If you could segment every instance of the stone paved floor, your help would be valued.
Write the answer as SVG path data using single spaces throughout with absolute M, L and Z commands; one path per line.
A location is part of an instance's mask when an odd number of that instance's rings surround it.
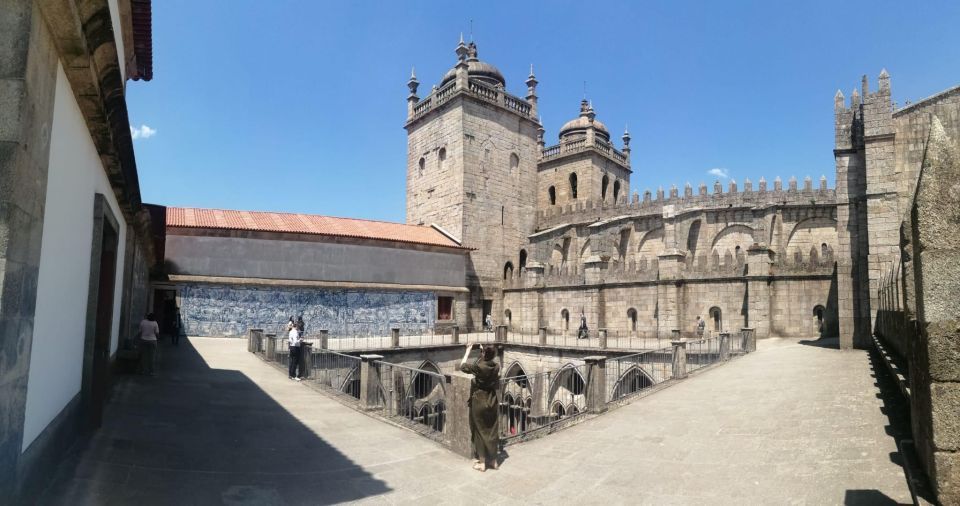
M 469 463 L 419 436 L 367 417 L 290 380 L 245 351 L 245 341 L 197 338 L 178 348 L 164 348 L 160 377 L 121 379 L 106 413 L 106 424 L 84 448 L 76 448 L 61 466 L 41 503 L 56 505 L 170 504 L 289 505 L 361 501 L 375 503 L 470 504 L 571 502 L 617 504 L 890 504 L 911 500 L 894 442 L 867 352 L 828 349 L 789 339 L 761 340 L 757 353 L 701 373 L 665 390 L 577 426 L 539 440 L 511 447 L 501 470 L 481 474 L 469 469 Z

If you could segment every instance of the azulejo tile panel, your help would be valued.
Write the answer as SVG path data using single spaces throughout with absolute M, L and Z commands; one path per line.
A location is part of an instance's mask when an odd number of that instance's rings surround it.
M 184 284 L 179 287 L 181 298 L 181 315 L 187 336 L 245 336 L 247 329 L 258 327 L 270 330 L 286 322 L 290 316 L 302 316 L 305 322 L 307 335 L 313 335 L 326 328 L 332 337 L 349 336 L 388 336 L 391 328 L 400 328 L 404 334 L 424 331 L 431 328 L 436 318 L 436 295 L 432 292 L 344 290 L 329 289 L 254 287 L 240 285 Z

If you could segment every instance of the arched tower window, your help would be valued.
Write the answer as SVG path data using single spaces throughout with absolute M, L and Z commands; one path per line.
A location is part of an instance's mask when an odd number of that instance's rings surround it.
M 442 170 L 446 157 L 446 150 L 445 148 L 441 148 L 438 153 L 438 169 Z
M 620 191 L 620 183 L 619 181 L 615 181 L 613 187 L 613 198 L 614 202 L 617 202 L 618 200 L 619 195 Z
M 824 320 L 825 308 L 821 305 L 816 305 L 813 310 L 813 315 L 816 320 L 817 328 L 818 332 L 822 332 L 824 325 Z
M 601 200 L 604 201 L 606 200 L 607 189 L 609 184 L 609 179 L 607 175 L 602 176 L 601 187 Z
M 509 308 L 504 311 L 504 317 L 506 324 L 508 328 L 513 328 L 511 327 L 512 319 L 512 314 Z
M 637 311 L 633 308 L 629 308 L 627 311 L 627 316 L 630 326 L 630 330 L 635 332 L 637 329 Z
M 566 309 L 561 309 L 561 326 L 563 331 L 569 330 L 569 311 Z
M 511 153 L 510 158 L 510 167 L 511 171 L 518 168 L 519 164 L 519 158 L 517 154 L 515 153 Z
M 502 279 L 506 280 L 511 279 L 513 276 L 513 272 L 514 268 L 512 262 L 507 261 L 504 267 L 504 278 Z
M 525 249 L 521 249 L 519 255 L 519 268 L 521 272 L 522 273 L 525 268 L 527 260 L 527 253 Z
M 571 173 L 569 177 L 570 189 L 571 199 L 577 199 L 577 177 L 576 173 Z
M 710 318 L 712 319 L 714 328 L 713 330 L 718 332 L 722 330 L 722 313 L 719 307 L 711 307 L 709 311 Z
M 419 170 L 419 175 L 423 175 L 425 167 L 425 159 L 426 158 L 422 157 L 419 160 L 418 164 Z
M 551 206 L 556 204 L 556 189 L 554 186 L 550 186 L 548 190 L 548 194 L 550 203 Z

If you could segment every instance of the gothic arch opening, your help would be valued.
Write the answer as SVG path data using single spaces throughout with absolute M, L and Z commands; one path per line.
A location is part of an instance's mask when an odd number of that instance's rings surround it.
M 620 190 L 621 185 L 619 181 L 615 181 L 613 187 L 613 200 L 616 204 L 618 201 Z
M 577 199 L 577 177 L 576 173 L 571 173 L 569 177 L 570 191 L 571 199 Z
M 613 401 L 641 391 L 646 388 L 654 385 L 654 382 L 646 372 L 638 366 L 634 365 L 621 375 L 614 386 L 612 397 Z
M 570 317 L 568 309 L 562 309 L 560 314 L 561 318 L 561 327 L 563 331 L 569 331 L 569 323 Z
M 509 308 L 504 311 L 504 320 L 508 328 L 512 328 L 512 314 Z
M 635 332 L 637 331 L 637 310 L 634 308 L 629 308 L 627 311 L 627 315 L 629 327 L 630 331 Z
M 816 328 L 818 333 L 822 334 L 824 330 L 825 311 L 825 307 L 822 305 L 818 305 L 813 308 L 812 314 L 816 322 Z
M 419 170 L 418 175 L 422 176 L 424 172 L 425 166 L 425 159 L 426 158 L 422 157 L 419 159 L 418 166 Z
M 515 153 L 511 153 L 510 156 L 510 167 L 511 171 L 512 171 L 518 168 L 519 164 L 519 158 L 517 154 Z
M 504 266 L 503 277 L 504 280 L 508 280 L 513 278 L 513 272 L 514 268 L 512 262 L 508 261 Z
M 527 253 L 525 249 L 521 249 L 519 255 L 519 263 L 518 265 L 520 270 L 520 274 L 522 275 L 526 266 L 527 260 Z
M 554 186 L 550 186 L 548 190 L 548 194 L 549 200 L 551 206 L 556 205 L 556 189 Z
M 719 333 L 722 329 L 722 312 L 719 307 L 713 306 L 715 307 L 711 307 L 708 314 L 713 323 L 713 330 Z
M 442 170 L 443 168 L 444 163 L 446 159 L 446 150 L 445 148 L 441 148 L 438 152 L 438 161 L 437 165 L 439 170 Z
M 701 226 L 701 221 L 702 220 L 698 219 L 693 221 L 690 227 L 687 238 L 687 250 L 690 252 L 691 256 L 695 256 L 697 249 Z
M 604 201 L 606 200 L 606 196 L 609 183 L 609 179 L 607 175 L 602 176 L 601 185 L 601 200 Z

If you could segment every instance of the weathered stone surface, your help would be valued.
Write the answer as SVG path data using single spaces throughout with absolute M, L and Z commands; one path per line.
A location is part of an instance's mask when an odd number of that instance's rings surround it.
M 935 382 L 930 385 L 931 393 L 933 436 L 933 443 L 938 452 L 943 451 L 955 452 L 960 450 L 960 383 L 947 383 Z

